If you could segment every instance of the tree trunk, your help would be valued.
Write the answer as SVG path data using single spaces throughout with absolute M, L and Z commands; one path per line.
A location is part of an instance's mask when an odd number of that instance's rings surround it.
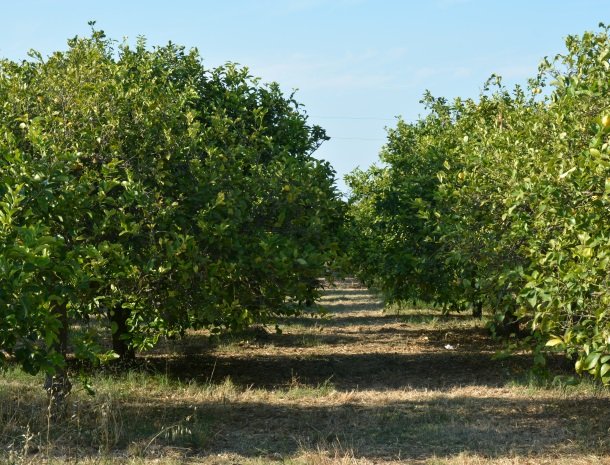
M 499 334 L 503 336 L 509 336 L 513 334 L 518 337 L 520 337 L 523 335 L 519 324 L 518 318 L 512 310 L 507 310 L 504 315 L 504 317 L 500 324 L 497 326 L 496 331 Z
M 112 326 L 112 341 L 113 351 L 119 355 L 121 363 L 128 364 L 135 360 L 135 351 L 131 343 L 131 333 L 127 322 L 130 315 L 128 310 L 122 307 L 121 304 L 117 304 L 116 306 L 108 310 L 108 317 Z
M 483 302 L 481 301 L 477 301 L 473 303 L 472 313 L 472 317 L 481 319 L 483 314 Z
M 62 304 L 56 308 L 56 314 L 61 324 L 58 335 L 58 340 L 51 348 L 62 355 L 64 362 L 64 366 L 60 368 L 53 374 L 47 373 L 45 378 L 44 387 L 49 396 L 49 410 L 52 417 L 59 417 L 65 406 L 65 399 L 71 391 L 72 385 L 65 367 L 65 362 L 68 349 L 69 324 L 66 305 Z
M 471 281 L 471 285 L 473 290 L 473 296 L 474 296 L 472 304 L 472 314 L 474 318 L 482 318 L 483 301 L 478 298 L 480 294 L 480 289 L 477 289 L 477 279 L 473 278 Z

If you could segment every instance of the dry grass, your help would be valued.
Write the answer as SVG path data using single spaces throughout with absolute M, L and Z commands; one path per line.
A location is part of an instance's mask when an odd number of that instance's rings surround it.
M 500 346 L 489 338 L 481 322 L 464 315 L 444 317 L 434 310 L 393 309 L 385 312 L 380 302 L 363 289 L 343 287 L 328 290 L 322 302 L 329 313 L 327 318 L 303 317 L 282 321 L 282 335 L 258 330 L 240 339 L 211 340 L 205 333 L 193 333 L 184 340 L 142 357 L 144 368 L 138 372 L 98 375 L 93 381 L 98 393 L 94 398 L 77 391 L 70 396 L 64 419 L 50 424 L 40 380 L 12 370 L 0 377 L 0 465 L 17 464 L 216 464 L 221 465 L 294 464 L 392 464 L 397 463 L 486 465 L 565 464 L 610 464 L 610 392 L 591 383 L 569 386 L 542 387 L 528 382 L 529 358 L 521 356 L 501 361 L 491 359 Z

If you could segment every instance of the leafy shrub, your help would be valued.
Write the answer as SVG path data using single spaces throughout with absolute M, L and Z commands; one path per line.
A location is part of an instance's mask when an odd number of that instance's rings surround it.
M 341 221 L 342 205 L 330 165 L 311 156 L 327 136 L 322 128 L 311 125 L 293 96 L 284 96 L 277 84 L 262 85 L 244 69 L 232 64 L 205 70 L 197 52 L 171 44 L 150 49 L 141 38 L 134 47 L 107 39 L 102 31 L 93 30 L 91 37 L 70 39 L 67 52 L 56 52 L 46 59 L 33 51 L 29 62 L 0 61 L 0 346 L 3 359 L 15 358 L 30 372 L 62 373 L 67 350 L 94 364 L 132 355 L 134 349 L 149 349 L 160 336 L 179 333 L 188 328 L 236 329 L 299 310 L 288 303 L 314 299 L 319 291 L 310 283 L 322 274 L 337 250 L 335 235 Z M 104 349 L 96 332 L 100 325 L 113 331 L 114 352 Z
M 356 231 L 351 254 L 354 266 L 365 280 L 377 284 L 391 299 L 417 299 L 459 309 L 469 304 L 476 310 L 485 304 L 493 313 L 499 333 L 523 335 L 542 363 L 544 350 L 558 350 L 576 359 L 576 371 L 590 373 L 610 383 L 610 344 L 608 268 L 610 248 L 609 212 L 610 192 L 610 42 L 607 28 L 602 25 L 600 31 L 566 39 L 567 52 L 542 62 L 538 76 L 530 81 L 527 89 L 507 90 L 494 75 L 477 101 L 457 99 L 452 103 L 426 95 L 430 115 L 411 125 L 400 120 L 397 127 L 389 131 L 388 143 L 382 153 L 383 166 L 352 174 L 349 180 L 352 191 L 349 215 Z

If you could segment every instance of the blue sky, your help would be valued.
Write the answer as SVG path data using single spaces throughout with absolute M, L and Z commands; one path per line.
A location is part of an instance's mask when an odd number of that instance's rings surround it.
M 169 41 L 198 48 L 207 66 L 214 66 L 230 61 L 248 66 L 252 74 L 266 81 L 278 81 L 286 92 L 297 89 L 296 99 L 304 104 L 312 122 L 323 126 L 332 138 L 316 155 L 330 161 L 337 171 L 340 189 L 345 190 L 342 176 L 356 167 L 365 168 L 376 161 L 385 138 L 385 127 L 394 125 L 397 115 L 411 122 L 424 112 L 419 102 L 426 88 L 438 97 L 476 97 L 485 79 L 493 73 L 502 75 L 506 84 L 522 83 L 535 74 L 540 59 L 563 51 L 564 36 L 597 29 L 598 22 L 610 23 L 610 1 L 606 0 L 327 0 L 255 0 L 145 1 L 24 0 L 3 3 L 0 19 L 0 57 L 23 59 L 31 47 L 45 54 L 66 48 L 66 38 L 89 33 L 87 22 L 92 20 L 112 38 L 135 40 L 138 35 L 145 35 L 150 45 L 162 45 Z

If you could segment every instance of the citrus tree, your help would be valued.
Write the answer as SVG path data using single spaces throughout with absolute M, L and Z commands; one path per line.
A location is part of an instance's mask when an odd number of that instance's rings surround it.
M 438 174 L 447 164 L 447 154 L 455 144 L 450 109 L 443 99 L 435 99 L 427 94 L 426 103 L 431 112 L 427 117 L 413 124 L 399 120 L 396 127 L 388 130 L 388 141 L 380 155 L 382 166 L 372 168 L 365 172 L 358 170 L 346 177 L 351 191 L 349 216 L 354 232 L 350 248 L 353 267 L 362 280 L 382 291 L 388 301 L 415 300 L 444 305 L 454 304 L 451 296 L 455 282 L 454 272 L 443 253 L 436 216 L 442 207 L 438 200 L 438 192 L 443 179 Z
M 0 63 L 0 349 L 4 361 L 16 359 L 28 372 L 47 371 L 49 390 L 69 391 L 65 370 L 67 353 L 96 365 L 118 357 L 129 360 L 137 349 L 149 349 L 161 336 L 182 333 L 188 328 L 237 329 L 299 311 L 298 302 L 315 299 L 319 292 L 314 279 L 323 276 L 338 247 L 335 235 L 341 222 L 343 208 L 330 165 L 311 156 L 327 137 L 320 127 L 311 125 L 293 96 L 284 96 L 277 84 L 263 85 L 244 69 L 232 64 L 205 70 L 197 52 L 171 44 L 150 49 L 142 38 L 134 47 L 107 39 L 102 31 L 93 31 L 91 37 L 70 39 L 67 51 L 55 53 L 46 59 L 32 51 L 31 59 L 18 64 L 5 60 Z M 112 334 L 112 351 L 99 336 L 104 327 Z
M 501 333 L 518 336 L 535 352 L 537 362 L 543 364 L 545 351 L 559 351 L 575 360 L 577 372 L 588 372 L 610 383 L 610 330 L 608 322 L 608 224 L 610 96 L 608 90 L 610 47 L 607 28 L 602 25 L 599 32 L 566 38 L 567 52 L 542 62 L 539 75 L 529 81 L 527 88 L 506 89 L 497 76 L 489 80 L 479 98 L 450 102 L 427 98 L 432 104 L 429 116 L 413 124 L 400 123 L 390 133 L 382 156 L 385 166 L 351 176 L 352 196 L 349 214 L 369 244 L 380 243 L 382 247 L 371 254 L 357 241 L 353 261 L 364 276 L 381 284 L 387 294 L 427 301 L 450 301 L 457 309 L 465 302 L 480 310 L 485 305 L 494 317 L 496 329 Z M 424 264 L 433 264 L 433 271 L 426 276 Z

